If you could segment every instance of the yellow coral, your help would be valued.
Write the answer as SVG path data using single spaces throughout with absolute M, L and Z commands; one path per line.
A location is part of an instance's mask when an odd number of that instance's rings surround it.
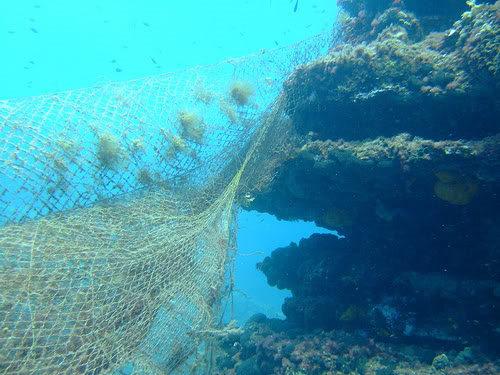
M 477 181 L 471 177 L 461 175 L 453 171 L 437 171 L 435 174 L 438 179 L 434 185 L 434 194 L 440 199 L 455 205 L 466 205 L 470 202 L 477 192 L 478 186 Z
M 253 95 L 254 91 L 253 87 L 249 83 L 241 81 L 235 81 L 231 86 L 230 93 L 231 97 L 237 105 L 243 106 L 248 104 L 250 97 Z

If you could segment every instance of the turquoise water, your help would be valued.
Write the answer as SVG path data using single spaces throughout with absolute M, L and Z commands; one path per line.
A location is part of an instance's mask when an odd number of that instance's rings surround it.
M 310 2 L 300 1 L 298 8 L 294 13 L 294 3 L 286 0 L 241 1 L 237 0 L 197 1 L 162 1 L 158 0 L 140 1 L 94 1 L 68 2 L 63 0 L 37 1 L 22 0 L 15 2 L 3 1 L 0 5 L 0 43 L 2 47 L 0 99 L 34 95 L 90 86 L 103 81 L 132 79 L 162 73 L 200 64 L 210 64 L 233 57 L 246 55 L 264 49 L 270 49 L 296 42 L 328 28 L 333 22 L 335 11 L 331 1 L 319 0 Z
M 272 318 L 284 318 L 281 309 L 284 298 L 291 295 L 290 291 L 270 288 L 263 273 L 256 269 L 256 263 L 261 261 L 266 256 L 270 255 L 272 251 L 279 247 L 287 246 L 292 241 L 297 243 L 300 239 L 308 237 L 314 233 L 330 233 L 329 230 L 317 227 L 314 223 L 299 221 L 294 222 L 280 221 L 271 215 L 264 213 L 241 211 L 239 217 L 238 247 L 239 251 L 236 261 L 235 287 L 237 291 L 234 295 L 235 302 L 234 311 L 234 317 L 239 323 L 243 323 L 254 314 L 263 313 Z

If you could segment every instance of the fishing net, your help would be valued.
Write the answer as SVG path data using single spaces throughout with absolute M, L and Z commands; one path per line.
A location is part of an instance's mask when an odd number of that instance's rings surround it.
M 245 189 L 269 177 L 263 164 L 271 157 L 289 121 L 282 108 L 281 85 L 295 66 L 316 57 L 328 43 L 328 35 L 323 35 L 296 45 L 218 64 L 122 83 L 109 83 L 93 88 L 0 102 L 0 373 L 12 374 L 181 373 L 207 371 L 210 338 L 226 329 L 220 326 L 221 301 L 228 289 L 228 267 L 234 254 L 235 217 L 235 197 Z

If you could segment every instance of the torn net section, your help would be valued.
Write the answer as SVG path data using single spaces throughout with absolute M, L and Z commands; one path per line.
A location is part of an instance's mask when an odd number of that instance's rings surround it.
M 89 374 L 126 372 L 147 373 L 195 372 L 207 367 L 205 332 L 209 332 L 219 322 L 220 304 L 226 282 L 226 269 L 234 247 L 234 201 L 244 175 L 245 186 L 251 185 L 273 144 L 269 136 L 279 137 L 288 120 L 281 108 L 280 90 L 282 83 L 296 65 L 317 57 L 329 38 L 323 35 L 297 45 L 219 64 L 160 76 L 49 95 L 0 102 L 0 348 L 0 372 L 8 374 Z

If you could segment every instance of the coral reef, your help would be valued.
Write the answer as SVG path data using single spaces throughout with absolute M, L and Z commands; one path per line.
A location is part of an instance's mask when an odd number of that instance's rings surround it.
M 468 6 L 475 5 L 475 2 L 470 1 L 442 0 L 438 2 L 431 0 L 337 0 L 337 4 L 344 12 L 341 18 L 341 26 L 343 35 L 348 41 L 357 43 L 374 39 L 382 28 L 391 24 L 401 24 L 407 27 L 418 28 L 424 33 L 443 31 L 451 26 L 462 14 L 468 10 Z M 495 3 L 495 0 L 477 1 L 477 3 Z
M 500 58 L 500 2 L 418 1 L 344 0 L 337 2 L 347 11 L 340 28 L 344 43 L 334 46 L 326 56 L 296 69 L 284 84 L 283 97 L 287 113 L 291 119 L 289 145 L 275 157 L 273 178 L 266 184 L 248 188 L 241 196 L 241 203 L 251 209 L 274 214 L 280 219 L 313 221 L 346 236 L 316 235 L 275 251 L 258 266 L 268 279 L 270 285 L 291 290 L 292 295 L 283 305 L 288 340 L 308 341 L 304 336 L 292 336 L 296 330 L 317 338 L 345 332 L 388 345 L 433 349 L 419 373 L 495 373 L 499 370 L 478 363 L 478 352 L 498 357 L 500 345 L 500 272 L 500 201 L 500 103 L 498 99 Z M 259 360 L 249 363 L 263 373 L 350 373 L 416 373 L 389 369 L 370 370 L 350 367 L 343 370 L 323 366 L 320 370 L 303 367 L 287 355 L 285 362 L 280 356 L 281 365 L 263 370 Z M 282 353 L 275 332 L 261 339 L 270 342 L 270 352 Z M 475 347 L 475 356 L 465 347 Z
M 422 220 L 427 221 L 422 228 L 428 228 L 428 240 L 433 234 L 438 238 L 443 225 L 449 223 L 448 232 L 453 231 L 458 239 L 482 226 L 489 227 L 498 213 L 497 195 L 500 177 L 500 137 L 496 136 L 470 141 L 432 141 L 404 134 L 391 137 L 380 137 L 366 141 L 320 140 L 304 140 L 281 166 L 271 185 L 253 194 L 253 199 L 247 206 L 260 211 L 270 212 L 282 219 L 305 219 L 331 229 L 337 229 L 346 234 L 365 235 L 369 227 L 375 231 L 390 230 L 395 233 L 400 224 L 411 226 Z M 466 204 L 463 208 L 448 203 L 455 198 L 450 195 L 461 195 Z M 428 221 L 429 216 L 434 218 L 433 222 Z M 446 181 L 441 183 L 438 176 Z M 357 233 L 362 226 L 362 234 Z M 404 232 L 409 228 L 400 228 Z
M 416 248 L 411 251 L 398 251 L 394 248 L 380 249 L 381 244 L 387 246 L 391 243 L 371 243 L 371 248 L 360 240 L 347 238 L 339 239 L 333 235 L 316 235 L 295 244 L 277 250 L 257 266 L 266 274 L 270 285 L 292 290 L 292 297 L 285 300 L 283 311 L 291 325 L 305 329 L 340 329 L 363 330 L 376 339 L 415 343 L 424 342 L 450 348 L 471 343 L 492 345 L 500 342 L 497 331 L 500 321 L 497 305 L 500 289 L 500 281 L 492 280 L 484 263 L 488 260 L 484 254 L 472 260 L 470 254 L 456 248 L 440 249 L 441 253 L 428 256 L 417 251 L 424 241 L 413 238 Z
M 478 352 L 476 348 L 468 347 L 458 350 L 448 350 L 444 352 L 427 347 L 376 342 L 362 334 L 342 331 L 317 331 L 310 333 L 299 330 L 291 331 L 286 323 L 256 314 L 245 326 L 243 332 L 226 336 L 219 341 L 221 351 L 217 358 L 217 374 L 240 375 L 335 374 L 401 375 L 416 374 L 439 375 L 463 374 L 492 375 L 500 372 L 500 362 L 492 360 Z
M 379 17 L 387 20 L 375 27 L 378 31 L 372 41 L 355 44 L 339 44 L 324 58 L 298 68 L 285 84 L 285 93 L 288 99 L 288 110 L 299 133 L 306 134 L 312 130 L 321 139 L 341 138 L 351 140 L 383 136 L 392 136 L 402 132 L 433 139 L 480 138 L 496 134 L 499 130 L 500 107 L 496 94 L 500 89 L 498 73 L 500 67 L 498 13 L 499 3 L 492 5 L 473 5 L 451 29 L 441 33 L 428 33 L 421 41 L 413 42 L 421 33 L 413 18 L 406 14 L 395 13 L 390 9 Z

